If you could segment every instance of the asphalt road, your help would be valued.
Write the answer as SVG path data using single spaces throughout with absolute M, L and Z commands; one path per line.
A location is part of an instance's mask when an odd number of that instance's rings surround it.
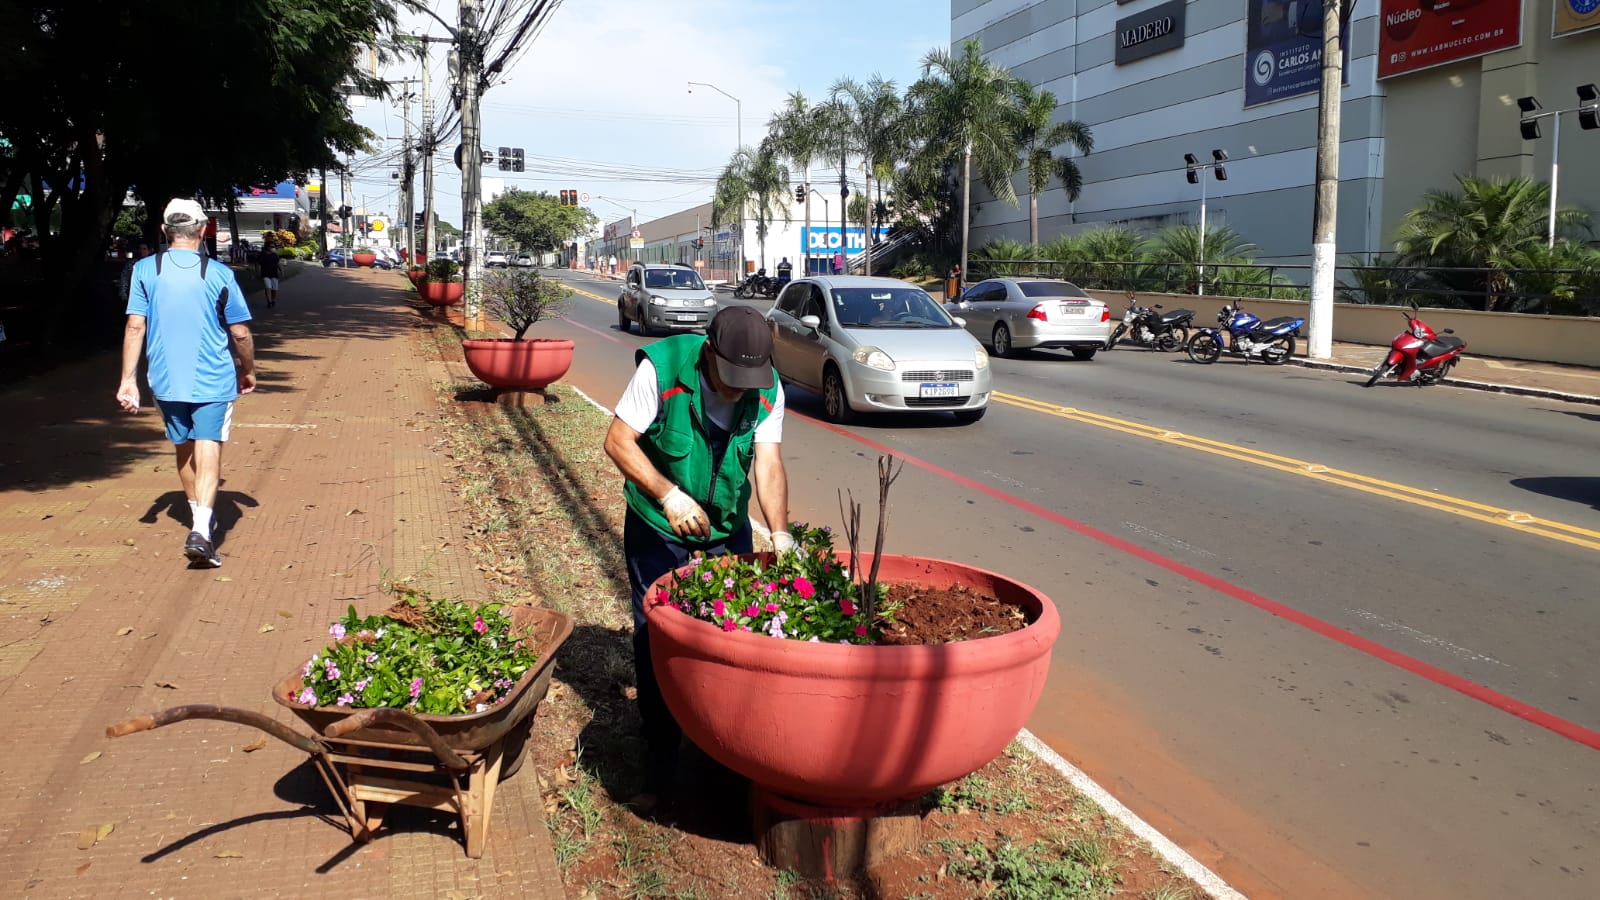
M 1056 352 L 994 362 L 997 401 L 982 423 L 962 427 L 946 416 L 883 417 L 843 430 L 821 423 L 819 399 L 791 387 L 784 453 L 790 474 L 792 518 L 838 524 L 838 490 L 874 497 L 875 455 L 887 449 L 911 462 L 891 495 L 888 551 L 965 560 L 1031 582 L 1056 600 L 1065 621 L 1048 688 L 1030 728 L 1247 895 L 1266 897 L 1595 897 L 1600 889 L 1600 492 L 1594 408 L 1449 388 L 1362 387 L 1354 375 L 1223 361 L 1205 368 L 1176 355 L 1132 348 L 1080 363 Z M 631 374 L 631 351 L 650 339 L 617 333 L 612 305 L 579 296 L 557 328 L 580 343 L 570 381 L 608 406 Z M 612 299 L 617 286 L 576 275 L 573 286 Z

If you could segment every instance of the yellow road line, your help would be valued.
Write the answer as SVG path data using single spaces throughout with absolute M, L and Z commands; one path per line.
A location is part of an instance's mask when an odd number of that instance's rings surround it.
M 990 395 L 995 401 L 1023 409 L 1227 458 L 1356 490 L 1591 549 L 1600 550 L 1600 532 L 1380 479 L 1319 464 L 1091 412 L 1001 392 Z
M 615 299 L 609 299 L 573 286 L 569 284 L 568 287 L 574 292 L 595 300 L 614 306 L 616 305 Z

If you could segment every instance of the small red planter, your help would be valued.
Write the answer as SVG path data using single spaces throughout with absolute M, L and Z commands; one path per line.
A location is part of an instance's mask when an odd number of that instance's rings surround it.
M 464 292 L 464 283 L 459 281 L 449 282 L 440 282 L 424 280 L 417 284 L 420 297 L 429 303 L 438 306 L 447 306 L 459 303 L 462 299 Z
M 408 270 L 405 274 L 414 287 L 419 287 L 426 277 L 426 270 L 418 269 L 416 270 Z
M 500 389 L 533 390 L 543 389 L 566 374 L 572 362 L 574 342 L 563 339 L 548 339 L 518 340 L 506 338 L 466 339 L 462 343 L 466 363 L 475 377 L 492 387 Z
M 1032 587 L 992 572 L 947 561 L 885 554 L 879 574 L 880 581 L 942 586 L 964 585 L 1021 604 L 1031 624 L 1014 633 L 934 646 L 866 646 L 810 643 L 739 632 L 730 633 L 649 599 L 673 576 L 669 573 L 647 591 L 646 612 L 653 665 L 666 703 L 688 737 L 714 759 L 773 792 L 826 806 L 861 807 L 914 796 L 972 773 L 1000 754 L 1020 731 L 1042 692 L 1061 618 L 1050 600 Z M 858 565 L 865 571 L 872 555 L 863 553 Z
M 357 252 L 352 255 L 353 260 L 358 266 L 365 267 L 371 267 L 375 265 L 376 259 L 376 254 L 372 253 Z

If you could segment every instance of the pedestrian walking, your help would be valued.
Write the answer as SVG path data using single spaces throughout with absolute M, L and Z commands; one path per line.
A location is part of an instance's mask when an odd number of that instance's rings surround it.
M 845 269 L 845 258 L 842 252 L 835 254 L 833 261 L 833 273 L 836 275 L 842 274 Z
M 609 272 L 612 276 L 616 274 L 618 260 L 615 255 L 611 255 L 608 260 L 609 266 Z
M 221 567 L 214 543 L 214 511 L 221 470 L 221 449 L 229 437 L 234 399 L 255 389 L 253 338 L 247 324 L 252 316 L 232 271 L 224 265 L 211 266 L 204 248 L 205 213 L 196 201 L 175 197 L 164 210 L 162 228 L 170 249 L 136 263 L 128 303 L 117 403 L 129 414 L 139 413 L 141 401 L 136 373 L 142 349 L 148 356 L 148 381 L 170 440 L 175 445 L 178 474 L 192 512 L 192 528 L 182 547 L 193 568 Z
M 141 241 L 138 245 L 134 255 L 124 263 L 120 276 L 118 295 L 125 303 L 129 297 L 132 285 L 133 269 L 137 262 L 152 255 L 152 250 L 147 242 Z
M 272 242 L 264 241 L 262 250 L 256 256 L 259 274 L 264 286 L 267 307 L 271 308 L 276 306 L 282 263 L 281 258 Z
M 682 732 L 664 702 L 652 666 L 643 604 L 645 589 L 660 576 L 686 563 L 695 550 L 711 555 L 752 551 L 752 529 L 748 511 L 752 490 L 780 554 L 793 552 L 795 543 L 788 529 L 787 481 L 780 450 L 785 400 L 771 364 L 772 334 L 761 314 L 751 306 L 730 306 L 714 315 L 705 335 L 683 334 L 662 339 L 635 352 L 637 368 L 617 405 L 604 447 L 625 478 L 624 550 L 632 596 L 637 697 L 646 746 L 646 786 L 638 802 L 648 805 L 672 784 Z

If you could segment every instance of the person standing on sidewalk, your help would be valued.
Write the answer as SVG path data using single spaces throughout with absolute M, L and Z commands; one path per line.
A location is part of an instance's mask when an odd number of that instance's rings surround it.
M 133 415 L 141 410 L 137 373 L 141 350 L 148 352 L 148 379 L 169 438 L 175 446 L 178 472 L 193 515 L 192 529 L 184 543 L 184 554 L 195 568 L 222 566 L 213 541 L 213 515 L 220 478 L 221 449 L 230 434 L 233 400 L 255 389 L 253 338 L 246 324 L 252 317 L 232 271 L 223 265 L 211 266 L 203 245 L 207 217 L 198 202 L 176 197 L 165 208 L 162 227 L 170 249 L 135 264 L 128 306 L 122 357 L 122 377 L 115 396 L 122 409 Z M 229 344 L 239 357 L 236 366 Z
M 263 282 L 267 308 L 271 308 L 276 306 L 281 268 L 281 258 L 272 242 L 264 241 L 263 246 L 256 259 L 260 277 Z
M 749 503 L 753 491 L 779 554 L 794 552 L 795 542 L 788 530 L 787 480 L 780 450 L 785 403 L 771 364 L 772 336 L 763 317 L 751 306 L 722 308 L 712 319 L 704 336 L 688 334 L 665 338 L 636 351 L 637 369 L 617 405 L 603 446 L 626 479 L 624 545 L 632 597 L 637 697 L 646 745 L 646 787 L 640 803 L 648 806 L 674 779 L 682 732 L 664 703 L 652 666 L 644 608 L 645 590 L 662 575 L 686 563 L 695 550 L 711 555 L 752 551 Z

